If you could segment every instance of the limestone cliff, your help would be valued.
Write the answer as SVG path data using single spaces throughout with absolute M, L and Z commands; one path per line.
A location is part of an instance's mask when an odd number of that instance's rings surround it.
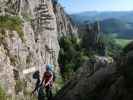
M 14 29 L 14 30 L 7 29 L 0 26 L 0 36 L 1 40 L 0 49 L 0 83 L 2 87 L 6 90 L 7 94 L 13 95 L 16 92 L 22 92 L 23 89 L 17 90 L 16 90 L 18 82 L 18 81 L 23 80 L 21 81 L 25 82 L 25 87 L 32 87 L 32 73 L 36 70 L 40 70 L 42 75 L 43 69 L 42 71 L 42 66 L 44 66 L 44 64 L 51 63 L 55 65 L 55 72 L 58 73 L 58 61 L 57 63 L 59 49 L 60 49 L 58 42 L 58 37 L 60 37 L 60 33 L 65 33 L 63 34 L 72 33 L 76 33 L 76 31 L 74 32 L 73 26 L 68 18 L 65 13 L 60 6 L 54 4 L 54 0 L 0 0 L 0 16 L 11 16 L 15 17 L 17 16 L 21 19 L 22 29 L 21 36 L 19 32 Z M 65 25 L 60 25 L 60 23 L 62 23 Z
M 58 3 L 56 2 L 54 2 L 53 5 L 56 18 L 57 25 L 57 29 L 58 31 L 59 37 L 63 36 L 72 35 L 77 35 L 77 33 L 78 29 L 74 23 L 72 23 L 70 16 L 65 13 L 67 12 L 65 12 L 63 7 Z

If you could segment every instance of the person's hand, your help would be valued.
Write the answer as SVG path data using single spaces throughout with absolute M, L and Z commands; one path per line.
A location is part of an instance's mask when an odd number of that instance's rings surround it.
M 45 87 L 50 86 L 50 81 L 46 83 L 45 86 Z
M 33 91 L 32 90 L 31 95 L 34 95 L 35 93 L 35 91 Z
M 49 82 L 45 84 L 45 86 L 46 88 L 49 84 Z

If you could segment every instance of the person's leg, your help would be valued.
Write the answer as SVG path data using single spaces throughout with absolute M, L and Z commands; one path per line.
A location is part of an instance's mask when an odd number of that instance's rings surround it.
M 52 98 L 52 92 L 50 87 L 46 87 L 46 95 L 48 100 L 51 100 Z
M 51 100 L 52 98 L 52 88 L 50 86 L 49 91 L 49 99 L 47 100 Z
M 43 88 L 41 87 L 38 92 L 38 100 L 45 100 L 45 96 Z
M 48 90 L 49 92 L 48 87 L 45 87 L 46 94 L 47 100 L 49 96 Z

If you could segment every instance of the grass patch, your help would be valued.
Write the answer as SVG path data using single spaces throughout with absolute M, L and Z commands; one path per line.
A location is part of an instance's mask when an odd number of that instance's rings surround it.
M 0 85 L 0 100 L 8 100 L 6 98 L 6 94 L 2 87 Z
M 17 31 L 18 34 L 23 41 L 24 39 L 24 34 L 22 30 L 22 20 L 17 16 L 0 16 L 0 30 L 8 29 L 9 30 L 13 31 L 13 30 Z
M 124 47 L 132 41 L 133 41 L 133 39 L 124 38 L 120 38 L 118 35 L 118 33 L 111 33 L 106 36 L 113 38 L 115 40 L 116 44 L 120 45 L 122 48 Z
M 117 44 L 121 46 L 122 47 L 124 47 L 132 41 L 133 41 L 133 39 L 120 39 L 116 38 L 115 40 Z

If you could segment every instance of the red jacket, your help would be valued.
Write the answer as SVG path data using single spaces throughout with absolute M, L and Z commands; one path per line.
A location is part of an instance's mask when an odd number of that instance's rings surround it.
M 43 76 L 44 84 L 47 84 L 49 81 L 49 86 L 52 86 L 53 82 L 53 73 L 51 71 L 47 71 L 43 73 L 45 74 Z

